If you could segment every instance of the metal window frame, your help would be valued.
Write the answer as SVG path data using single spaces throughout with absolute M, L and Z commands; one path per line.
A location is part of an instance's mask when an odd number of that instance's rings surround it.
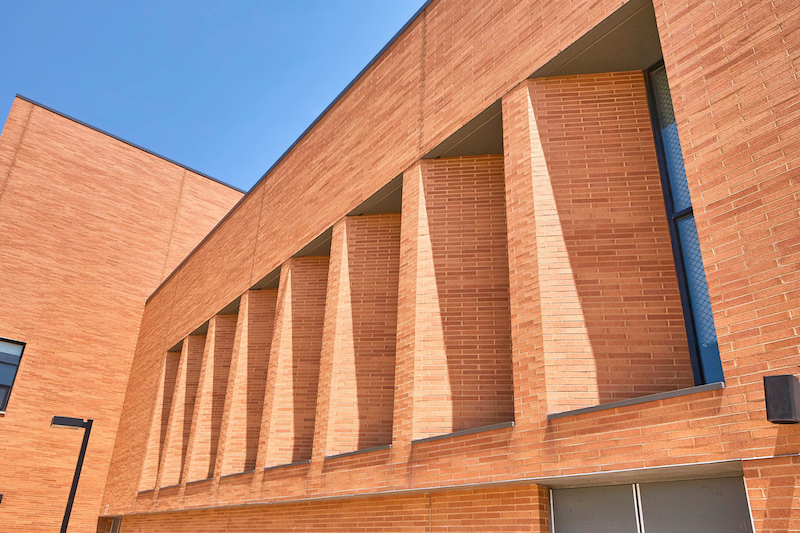
M 666 66 L 662 59 L 644 71 L 644 75 L 652 129 L 658 163 L 666 213 L 668 221 L 674 260 L 689 347 L 690 358 L 694 376 L 695 385 L 703 385 L 709 383 L 705 373 L 700 355 L 700 346 L 695 323 L 695 319 L 691 304 L 691 296 L 687 279 L 686 264 L 682 250 L 680 234 L 678 230 L 678 222 L 690 216 L 694 217 L 693 205 L 680 211 L 674 211 L 674 200 L 669 179 L 669 171 L 667 165 L 663 139 L 661 133 L 660 115 L 651 76 L 653 72 Z
M 22 359 L 27 343 L 25 342 L 3 337 L 0 337 L 0 341 L 1 341 L 22 346 L 22 351 L 19 356 L 19 361 L 16 365 L 16 371 L 9 387 L 3 386 L 1 387 L 8 390 L 5 400 L 5 404 L 0 404 L 0 412 L 5 412 L 7 409 L 10 402 L 15 382 L 19 374 Z M 11 366 L 8 362 L 2 364 L 8 364 Z

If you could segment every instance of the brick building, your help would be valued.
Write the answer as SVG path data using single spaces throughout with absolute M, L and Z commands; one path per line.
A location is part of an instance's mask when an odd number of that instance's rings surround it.
M 95 528 L 143 310 L 145 299 L 242 196 L 242 192 L 17 96 L 0 137 L 0 458 L 0 532 L 57 531 L 62 521 L 81 443 L 80 432 L 49 426 L 53 416 L 80 417 L 94 421 L 69 531 L 87 531 Z
M 431 0 L 176 269 L 163 250 L 158 268 L 142 263 L 140 289 L 167 277 L 146 300 L 116 301 L 123 317 L 102 321 L 128 351 L 102 344 L 131 369 L 114 381 L 108 430 L 86 467 L 96 469 L 76 498 L 82 527 L 135 533 L 217 531 L 529 531 L 541 532 L 800 531 L 800 426 L 767 421 L 764 376 L 800 373 L 800 76 L 800 5 L 792 1 L 612 0 L 561 2 Z M 24 369 L 37 323 L 0 334 L 27 343 L 4 423 L 11 423 L 15 402 L 41 416 L 42 378 Z M 2 501 L 0 519 L 11 531 L 44 530 L 61 517 L 13 510 L 8 526 Z M 52 445 L 30 458 L 63 495 L 69 477 L 50 471 L 65 458 Z M 70 362 L 92 331 L 77 330 L 60 309 L 48 316 L 77 347 L 61 360 Z M 103 387 L 106 371 L 93 358 L 79 367 L 98 374 L 68 395 L 73 402 Z M 24 103 L 18 103 L 4 131 L 3 151 L 20 137 Z M 63 149 L 57 139 L 31 149 L 43 165 Z M 154 233 L 134 229 L 133 243 L 154 253 Z M 110 297 L 98 295 L 78 302 L 92 317 Z M 19 431 L 28 431 L 33 415 L 19 417 Z M 156 179 L 153 172 L 135 176 L 137 185 Z M 156 215 L 127 221 L 131 225 L 155 222 Z M 32 471 L 20 461 L 14 479 Z M 131 200 L 123 193 L 102 201 Z

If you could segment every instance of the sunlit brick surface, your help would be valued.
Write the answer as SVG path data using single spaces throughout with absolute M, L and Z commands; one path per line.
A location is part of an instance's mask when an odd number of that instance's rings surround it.
M 95 527 L 145 299 L 241 196 L 239 192 L 23 100 L 15 99 L 0 141 L 0 336 L 27 343 L 6 413 L 0 416 L 0 494 L 0 528 L 5 532 L 57 531 L 64 513 L 82 437 L 81 432 L 48 427 L 53 414 L 95 420 L 70 524 L 70 531 L 91 531 Z M 156 384 L 161 367 L 151 376 Z
M 546 531 L 541 489 L 533 502 L 488 495 L 515 487 L 436 492 L 441 487 L 741 459 L 757 531 L 797 531 L 794 461 L 800 442 L 797 426 L 773 426 L 765 420 L 761 379 L 766 374 L 795 373 L 800 362 L 798 253 L 800 86 L 795 70 L 800 57 L 800 8 L 793 2 L 655 0 L 655 9 L 726 379 L 726 388 L 549 420 L 546 414 L 690 386 L 692 381 L 642 75 L 629 72 L 529 80 L 528 76 L 622 5 L 618 1 L 539 2 L 438 0 L 429 6 L 146 304 L 104 501 L 130 531 L 221 529 L 280 530 L 290 527 L 336 530 L 485 530 L 498 529 Z M 159 415 L 173 400 L 165 390 L 165 352 L 282 264 L 255 471 L 157 491 L 138 492 L 142 472 L 153 468 L 151 441 L 162 439 Z M 325 460 L 327 454 L 361 447 L 352 409 L 361 388 L 352 376 L 356 337 L 368 327 L 353 314 L 354 271 L 346 215 L 400 173 L 404 184 L 398 255 L 395 359 L 390 448 Z M 422 160 L 425 154 L 498 99 L 502 99 L 504 153 L 451 160 Z M 298 250 L 333 226 L 332 252 L 300 277 Z M 414 444 L 412 440 L 511 418 L 516 425 Z M 387 356 L 391 321 L 384 312 L 375 326 L 375 361 Z M 396 490 L 420 491 L 413 494 L 349 498 Z M 281 502 L 286 505 L 236 509 L 237 505 Z M 492 178 L 490 191 L 479 187 L 478 175 Z M 384 442 L 389 422 L 381 418 L 380 440 Z M 491 202 L 477 207 L 470 200 L 489 197 Z M 242 393 L 229 380 L 226 395 Z M 310 463 L 279 466 L 309 456 Z M 375 274 L 370 268 L 357 276 L 362 281 Z

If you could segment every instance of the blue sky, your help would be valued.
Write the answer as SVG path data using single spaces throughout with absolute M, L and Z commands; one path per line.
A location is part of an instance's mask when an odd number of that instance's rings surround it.
M 5 2 L 0 8 L 0 112 L 3 122 L 17 93 L 243 189 L 249 189 L 319 114 L 419 8 L 424 0 L 392 0 L 388 2 L 353 0 L 330 2 L 313 0 L 279 1 L 44 2 Z

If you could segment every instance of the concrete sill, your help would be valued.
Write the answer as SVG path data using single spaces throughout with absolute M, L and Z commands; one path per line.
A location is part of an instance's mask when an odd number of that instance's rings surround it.
M 324 459 L 326 461 L 335 459 L 345 457 L 363 454 L 376 451 L 383 450 L 391 449 L 392 445 L 390 444 L 386 444 L 362 449 L 333 455 L 325 456 Z
M 412 445 L 428 442 L 462 436 L 482 432 L 511 427 L 515 425 L 514 421 L 509 421 L 480 427 L 463 430 L 441 435 L 438 435 L 420 439 L 412 440 Z
M 160 490 L 166 490 L 176 488 L 181 486 L 181 484 L 174 484 L 172 485 L 160 487 Z
M 6 411 L 0 411 L 0 417 L 4 417 L 6 413 Z
M 306 459 L 306 460 L 297 461 L 289 463 L 278 465 L 267 467 L 263 469 L 265 471 L 294 466 L 306 464 L 310 464 L 310 459 Z
M 677 397 L 704 392 L 722 389 L 724 388 L 724 382 L 716 382 L 697 386 L 638 397 L 625 400 L 616 401 L 589 407 L 576 409 L 547 415 L 547 419 L 552 420 L 582 414 L 589 413 L 645 403 Z

